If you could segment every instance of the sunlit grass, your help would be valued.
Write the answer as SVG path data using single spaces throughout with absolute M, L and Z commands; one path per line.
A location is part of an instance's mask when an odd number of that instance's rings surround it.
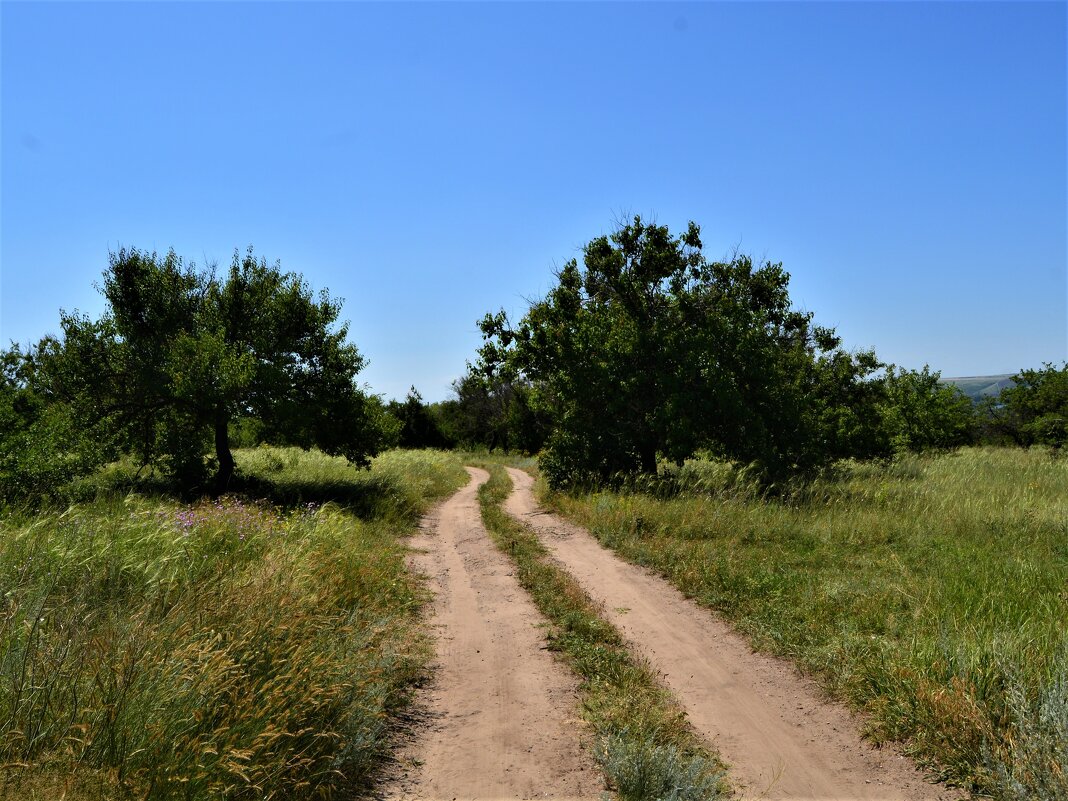
M 47 795 L 61 785 L 68 798 L 311 798 L 359 785 L 385 750 L 388 719 L 424 669 L 430 651 L 417 619 L 423 592 L 405 572 L 401 534 L 411 528 L 427 505 L 458 487 L 467 477 L 458 461 L 440 454 L 402 453 L 380 456 L 370 472 L 358 472 L 341 461 L 288 449 L 240 452 L 239 463 L 268 499 L 231 496 L 187 504 L 161 497 L 99 493 L 95 500 L 37 514 L 9 512 L 0 522 L 0 794 L 15 798 Z M 354 512 L 345 503 L 362 499 Z M 294 486 L 306 495 L 295 502 Z
M 430 503 L 446 496 L 467 480 L 461 460 L 452 453 L 429 450 L 391 450 L 375 458 L 370 471 L 355 469 L 342 458 L 329 456 L 317 451 L 308 452 L 295 448 L 264 447 L 236 451 L 235 456 L 242 479 L 237 484 L 249 494 L 267 496 L 276 502 L 288 505 L 333 501 L 364 519 L 382 519 L 412 523 L 425 511 Z
M 664 500 L 644 494 L 591 493 L 577 497 L 551 495 L 550 503 L 630 560 L 656 568 L 692 598 L 725 614 L 760 647 L 789 657 L 820 678 L 831 691 L 869 713 L 873 738 L 907 740 L 911 752 L 938 763 L 945 776 L 963 784 L 1005 793 L 1004 767 L 1022 759 L 1028 737 L 1052 737 L 1029 724 L 1041 703 L 1064 711 L 1064 679 L 1068 638 L 1068 461 L 1038 450 L 968 449 L 952 455 L 904 458 L 890 465 L 845 465 L 839 477 L 810 486 L 790 500 L 762 500 L 714 465 L 704 489 Z M 1068 759 L 1068 743 L 1061 741 L 1042 751 L 1061 755 L 1046 770 L 1061 776 Z

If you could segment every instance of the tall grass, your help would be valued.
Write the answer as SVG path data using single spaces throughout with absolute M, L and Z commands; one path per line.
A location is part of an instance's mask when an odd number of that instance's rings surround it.
M 422 592 L 404 571 L 402 534 L 429 503 L 459 486 L 466 477 L 459 462 L 437 454 L 387 453 L 365 474 L 320 454 L 265 448 L 239 454 L 241 466 L 270 497 L 294 498 L 294 486 L 306 494 L 289 505 L 234 496 L 186 505 L 161 497 L 99 493 L 95 500 L 37 514 L 8 513 L 0 521 L 0 794 L 11 797 L 268 798 L 322 797 L 362 783 L 386 746 L 386 723 L 422 670 L 429 652 L 415 620 Z M 353 512 L 336 499 L 374 499 Z
M 688 595 L 726 615 L 760 647 L 794 659 L 833 692 L 869 714 L 869 734 L 876 740 L 900 740 L 954 782 L 1008 798 L 1063 798 L 1068 757 L 1068 658 L 1068 462 L 1043 452 L 985 448 L 932 457 L 904 457 L 889 465 L 845 465 L 839 474 L 779 500 L 762 500 L 749 482 L 721 466 L 689 465 L 690 491 L 669 499 L 640 492 L 550 496 L 548 500 L 626 558 L 659 570 Z M 1043 787 L 1058 787 L 1061 794 L 1045 794 Z

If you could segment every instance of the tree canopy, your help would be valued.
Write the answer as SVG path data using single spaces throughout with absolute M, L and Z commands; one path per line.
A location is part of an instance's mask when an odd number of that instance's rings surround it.
M 450 444 L 430 406 L 424 402 L 416 388 L 412 386 L 403 402 L 393 400 L 387 404 L 387 410 L 398 422 L 399 427 L 397 444 L 403 448 L 445 448 Z
M 880 408 L 889 449 L 896 452 L 905 451 L 944 450 L 968 444 L 977 437 L 977 418 L 974 403 L 955 386 L 940 383 L 940 372 L 931 372 L 927 365 L 920 371 L 898 369 L 890 364 L 880 385 L 884 394 Z
M 452 383 L 454 397 L 434 405 L 433 410 L 448 441 L 455 445 L 508 450 L 534 454 L 541 449 L 548 434 L 548 416 L 531 407 L 531 388 L 528 382 L 521 379 L 510 380 L 500 375 L 488 376 L 469 364 L 466 374 Z
M 355 380 L 365 361 L 348 339 L 347 324 L 338 324 L 341 304 L 324 290 L 315 296 L 300 276 L 255 257 L 251 248 L 242 256 L 236 252 L 229 270 L 222 276 L 187 265 L 172 251 L 165 256 L 123 249 L 111 255 L 101 288 L 108 307 L 99 321 L 77 314 L 62 314 L 62 338 L 42 341 L 35 354 L 40 366 L 39 393 L 67 406 L 76 420 L 108 434 L 113 449 L 133 452 L 145 462 L 159 465 L 188 486 L 203 482 L 210 467 L 215 466 L 214 489 L 225 490 L 235 469 L 229 440 L 230 425 L 248 417 L 258 419 L 265 437 L 307 447 L 314 445 L 362 465 L 385 444 L 380 401 L 362 391 Z M 204 459 L 213 446 L 214 460 Z
M 872 423 L 859 406 L 834 404 L 833 399 L 864 393 L 860 381 L 880 366 L 873 353 L 845 353 L 834 330 L 812 324 L 812 314 L 792 309 L 788 292 L 789 276 L 778 263 L 756 266 L 748 256 L 737 254 L 725 261 L 708 261 L 703 254 L 699 227 L 692 222 L 681 236 L 636 217 L 609 236 L 598 237 L 585 246 L 582 265 L 571 259 L 557 275 L 557 285 L 513 326 L 504 313 L 486 316 L 480 324 L 485 338 L 479 365 L 485 374 L 524 378 L 531 383 L 533 406 L 549 414 L 554 424 L 540 466 L 554 485 L 628 472 L 656 472 L 658 456 L 680 461 L 702 448 L 735 461 L 755 464 L 769 479 L 809 469 L 846 453 Z
M 1047 445 L 1057 450 L 1068 444 L 1068 362 L 1059 367 L 1047 362 L 1041 369 L 1023 370 L 1012 378 L 1013 385 L 1002 390 L 1000 396 L 987 402 L 986 412 L 991 429 L 1019 445 L 1028 446 L 1036 444 Z

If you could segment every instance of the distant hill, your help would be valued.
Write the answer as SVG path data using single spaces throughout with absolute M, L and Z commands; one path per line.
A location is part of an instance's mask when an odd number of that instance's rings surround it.
M 941 378 L 942 383 L 951 384 L 957 387 L 965 394 L 975 400 L 979 400 L 985 396 L 998 396 L 1002 389 L 1013 385 L 1011 373 L 1004 375 L 960 377 Z

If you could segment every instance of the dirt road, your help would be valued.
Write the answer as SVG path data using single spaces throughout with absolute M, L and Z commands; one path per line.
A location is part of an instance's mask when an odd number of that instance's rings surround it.
M 752 652 L 745 640 L 712 614 L 697 606 L 664 580 L 615 556 L 584 530 L 538 508 L 531 491 L 533 482 L 528 473 L 508 468 L 515 487 L 505 506 L 509 513 L 533 527 L 556 558 L 596 602 L 603 604 L 605 615 L 650 662 L 683 705 L 693 726 L 710 740 L 730 766 L 730 776 L 743 798 L 895 801 L 960 798 L 960 794 L 926 782 L 909 761 L 889 748 L 875 749 L 863 741 L 848 710 L 827 702 L 812 683 L 800 678 L 788 663 Z
M 399 774 L 384 791 L 388 799 L 596 799 L 605 787 L 582 738 L 589 736 L 576 716 L 576 681 L 545 649 L 540 616 L 513 576 L 511 563 L 493 546 L 481 524 L 476 489 L 489 478 L 485 471 L 467 467 L 473 480 L 427 518 L 422 534 L 413 540 L 412 568 L 427 576 L 435 595 L 433 621 L 437 637 L 437 659 L 434 682 L 418 703 L 427 713 L 428 723 L 410 746 L 401 750 Z

